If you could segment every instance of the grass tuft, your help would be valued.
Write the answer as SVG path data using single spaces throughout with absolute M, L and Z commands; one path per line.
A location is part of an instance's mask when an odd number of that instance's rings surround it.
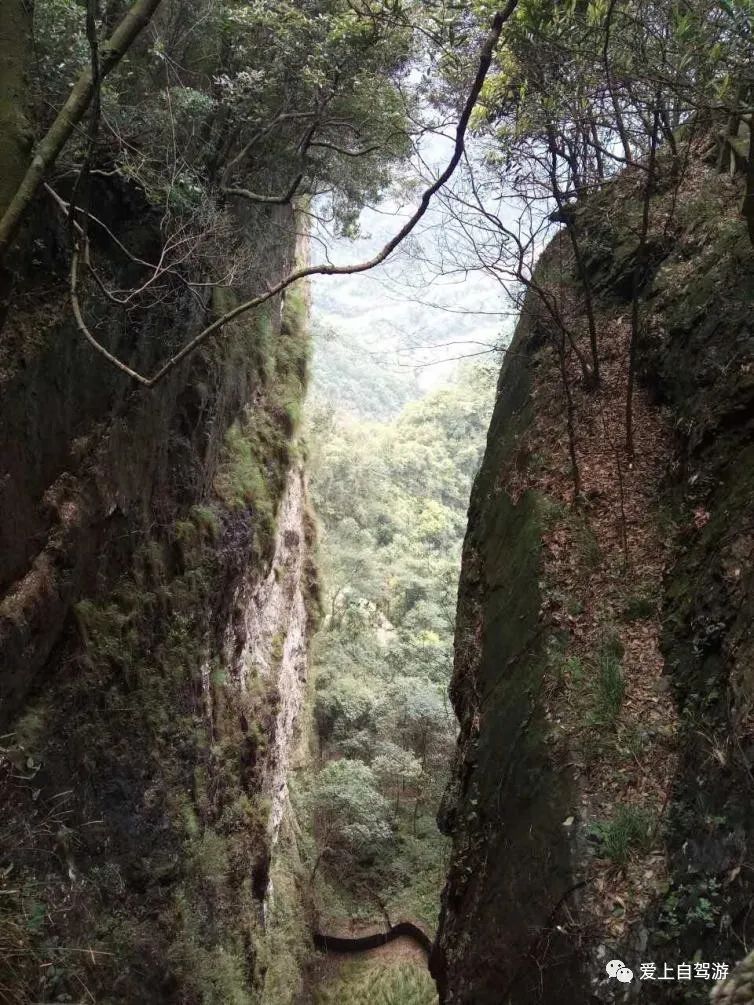
M 593 718 L 594 723 L 601 726 L 610 726 L 614 724 L 620 712 L 625 692 L 625 681 L 621 663 L 623 652 L 623 647 L 616 635 L 610 635 L 601 643 L 597 658 L 597 672 Z
M 640 807 L 629 805 L 622 805 L 618 810 L 612 820 L 606 823 L 596 825 L 593 830 L 594 836 L 598 838 L 603 856 L 622 868 L 627 864 L 632 852 L 646 854 L 651 848 L 654 821 L 652 815 L 646 810 Z
M 318 991 L 315 998 L 315 1005 L 437 1005 L 438 998 L 434 983 L 428 971 L 415 964 L 403 963 L 389 966 L 371 965 L 367 970 L 345 968 L 341 978 Z

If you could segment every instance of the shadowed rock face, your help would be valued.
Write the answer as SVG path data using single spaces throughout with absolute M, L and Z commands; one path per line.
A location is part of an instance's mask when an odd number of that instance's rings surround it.
M 66 299 L 67 237 L 59 221 L 41 205 L 28 230 L 35 238 L 35 255 L 18 255 L 12 306 L 3 328 L 0 346 L 0 707 L 0 723 L 6 723 L 57 645 L 72 606 L 80 597 L 95 594 L 128 567 L 131 543 L 158 519 L 163 525 L 206 496 L 215 474 L 225 431 L 258 390 L 253 318 L 223 342 L 223 350 L 203 352 L 153 392 L 136 391 L 130 381 L 94 353 L 75 328 Z M 142 318 L 109 316 L 101 333 L 104 343 L 138 369 L 151 372 L 200 322 L 196 301 L 186 295 L 168 309 L 153 308 Z M 159 220 L 138 195 L 115 183 L 96 195 L 106 219 L 133 251 L 150 259 L 159 245 Z M 281 240 L 279 226 L 285 234 L 285 210 L 240 215 L 239 228 L 259 252 L 260 260 L 283 273 L 294 251 Z M 279 333 L 279 316 L 271 318 L 273 333 Z M 123 270 L 123 262 L 116 257 L 109 266 Z
M 33 139 L 33 132 L 27 117 L 27 97 L 26 80 L 27 60 L 31 58 L 33 47 L 31 39 L 31 5 L 22 0 L 8 0 L 4 3 L 0 23 L 0 124 L 0 216 L 4 214 L 15 193 L 27 167 Z M 13 282 L 12 270 L 5 263 L 0 266 L 0 328 L 7 313 Z
M 306 677 L 308 640 L 316 597 L 312 521 L 307 509 L 305 477 L 292 451 L 293 422 L 283 406 L 304 389 L 307 333 L 291 303 L 274 303 L 263 319 L 247 316 L 153 391 L 137 390 L 90 350 L 73 328 L 65 298 L 65 237 L 52 215 L 29 222 L 40 260 L 18 258 L 13 302 L 0 342 L 0 732 L 9 733 L 0 751 L 0 847 L 21 849 L 13 859 L 20 899 L 4 896 L 0 930 L 13 932 L 21 966 L 0 958 L 0 984 L 24 1000 L 80 994 L 80 980 L 101 1000 L 160 1002 L 199 1000 L 211 991 L 222 1000 L 239 1000 L 259 988 L 265 965 L 263 910 L 272 852 L 287 795 L 286 778 Z M 158 306 L 139 322 L 109 315 L 98 328 L 104 343 L 139 369 L 150 370 L 200 325 L 195 298 L 180 298 L 167 310 Z M 295 252 L 289 211 L 239 212 L 238 227 L 255 255 L 249 286 L 288 270 Z M 111 228 L 148 261 L 160 231 L 135 194 L 117 185 L 97 194 Z M 86 974 L 77 954 L 41 973 L 36 953 L 51 945 L 98 947 L 101 966 Z M 31 889 L 45 919 L 35 928 L 23 925 Z M 41 823 L 52 812 L 56 826 Z
M 579 1000 L 580 970 L 576 953 L 556 928 L 559 913 L 575 885 L 570 849 L 564 840 L 562 822 L 569 812 L 569 778 L 552 759 L 544 739 L 543 710 L 539 701 L 545 661 L 544 636 L 539 624 L 540 518 L 537 497 L 527 494 L 515 504 L 502 487 L 503 473 L 515 463 L 520 438 L 531 419 L 531 389 L 539 341 L 523 321 L 513 342 L 501 378 L 484 461 L 472 493 L 459 592 L 455 672 L 451 692 L 461 726 L 455 774 L 441 810 L 440 825 L 454 836 L 453 855 L 443 902 L 439 936 L 430 961 L 443 1001 L 479 1005 L 540 1000 L 553 1003 Z M 539 959 L 541 970 L 530 962 Z
M 754 612 L 754 518 L 751 505 L 754 465 L 754 337 L 750 321 L 754 284 L 754 260 L 744 224 L 735 215 L 741 192 L 737 179 L 720 179 L 708 165 L 695 164 L 679 193 L 674 226 L 650 241 L 652 252 L 640 282 L 645 333 L 638 346 L 639 376 L 674 433 L 669 468 L 654 487 L 656 520 L 667 519 L 672 546 L 659 603 L 661 648 L 668 685 L 661 700 L 672 704 L 680 725 L 674 749 L 675 765 L 658 831 L 669 874 L 622 938 L 627 962 L 700 959 L 734 962 L 754 937 L 751 834 L 754 830 L 751 629 Z M 628 991 L 604 980 L 605 932 L 589 932 L 583 909 L 593 847 L 570 837 L 563 824 L 578 801 L 578 782 L 551 744 L 541 702 L 551 630 L 540 620 L 541 522 L 536 497 L 508 493 L 511 471 L 528 463 L 518 444 L 531 425 L 542 349 L 530 296 L 502 373 L 484 461 L 472 493 L 459 596 L 453 700 L 461 724 L 457 761 L 439 822 L 453 835 L 453 853 L 432 964 L 443 1004 L 621 1002 Z M 637 209 L 618 187 L 576 210 L 598 308 L 620 315 L 630 311 Z M 643 997 L 664 1002 L 706 1001 L 710 988 L 701 981 L 690 987 L 641 985 Z M 555 263 L 563 248 L 556 240 L 544 256 Z
M 0 216 L 5 210 L 25 172 L 32 138 L 31 130 L 25 115 L 26 90 L 25 85 L 26 60 L 32 52 L 31 37 L 31 8 L 22 0 L 8 0 L 3 6 L 3 16 L 0 25 L 0 92 L 3 96 L 0 102 Z

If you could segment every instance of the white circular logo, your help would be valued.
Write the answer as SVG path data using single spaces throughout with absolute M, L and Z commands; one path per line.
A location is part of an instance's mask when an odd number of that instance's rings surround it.
M 622 983 L 630 983 L 633 978 L 633 971 L 629 968 L 620 960 L 615 959 L 608 962 L 606 966 L 606 971 L 610 979 L 616 979 Z

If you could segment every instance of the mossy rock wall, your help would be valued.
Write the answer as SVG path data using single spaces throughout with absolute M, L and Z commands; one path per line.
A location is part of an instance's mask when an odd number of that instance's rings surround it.
M 295 294 L 235 323 L 152 392 L 137 389 L 83 344 L 65 304 L 65 234 L 42 208 L 29 227 L 37 257 L 17 258 L 14 299 L 0 347 L 0 721 L 0 798 L 4 806 L 0 835 L 0 984 L 18 1002 L 79 999 L 84 990 L 101 1002 L 247 1003 L 255 1000 L 266 966 L 264 903 L 298 699 L 287 683 L 306 679 L 306 640 L 318 608 L 313 536 L 296 436 L 307 371 L 308 341 L 305 301 Z M 107 346 L 141 370 L 150 371 L 204 322 L 195 298 L 187 295 L 136 320 L 103 315 L 98 331 Z M 266 278 L 288 271 L 295 255 L 289 210 L 238 213 L 237 225 L 258 262 L 240 296 L 258 292 Z M 115 184 L 97 193 L 108 223 L 137 253 L 148 259 L 159 239 L 158 217 L 129 188 Z M 124 286 L 132 278 L 115 259 L 107 265 Z M 223 305 L 207 303 L 209 316 Z
M 528 318 L 520 322 L 501 375 L 484 461 L 473 487 L 459 589 L 452 699 L 461 724 L 455 772 L 440 812 L 440 826 L 453 836 L 453 854 L 443 900 L 439 934 L 430 964 L 444 1002 L 484 1005 L 538 1001 L 554 1003 L 579 1000 L 581 981 L 578 957 L 555 928 L 564 894 L 574 886 L 570 849 L 562 824 L 570 809 L 569 779 L 546 742 L 548 731 L 540 698 L 546 658 L 546 636 L 540 624 L 540 534 L 545 514 L 541 499 L 531 492 L 514 501 L 503 488 L 507 473 L 516 467 L 522 437 L 532 419 L 531 392 L 542 344 Z
M 461 723 L 458 757 L 441 822 L 453 836 L 453 854 L 433 964 L 443 1003 L 622 1001 L 629 992 L 604 979 L 604 953 L 622 949 L 626 962 L 716 960 L 733 965 L 753 942 L 754 694 L 751 626 L 754 620 L 754 329 L 750 320 L 754 288 L 754 253 L 737 210 L 742 194 L 739 179 L 718 176 L 710 165 L 694 161 L 693 151 L 685 175 L 663 172 L 652 202 L 662 209 L 676 200 L 671 220 L 658 210 L 640 280 L 643 334 L 637 347 L 639 378 L 671 432 L 671 461 L 653 489 L 655 520 L 662 520 L 672 546 L 658 607 L 669 721 L 679 721 L 673 772 L 656 832 L 668 869 L 667 881 L 616 948 L 605 935 L 583 929 L 578 885 L 589 876 L 589 849 L 569 845 L 565 824 L 573 799 L 567 763 L 558 766 L 539 704 L 545 652 L 555 636 L 540 615 L 538 595 L 542 508 L 529 493 L 513 500 L 503 489 L 520 458 L 516 444 L 531 425 L 541 349 L 535 334 L 536 305 L 530 295 L 502 372 L 485 459 L 472 494 L 459 595 L 453 699 Z M 577 218 L 598 311 L 613 317 L 630 316 L 641 208 L 641 186 L 624 176 L 579 208 Z M 642 982 L 642 998 L 665 1002 L 706 1001 L 710 984 L 700 980 L 688 985 Z M 561 280 L 570 290 L 579 288 L 561 241 L 553 241 L 539 269 L 558 262 Z M 571 933 L 583 933 L 564 942 L 556 923 L 566 902 Z M 579 958 L 578 939 L 592 949 Z
M 5 596 L 0 607 L 0 646 L 4 664 L 0 678 L 0 722 L 5 721 L 46 664 L 74 601 L 114 579 L 125 567 L 136 537 L 157 521 L 167 526 L 210 491 L 227 429 L 265 384 L 265 356 L 273 352 L 280 333 L 279 307 L 237 323 L 152 392 L 143 392 L 90 349 L 76 328 L 66 301 L 67 235 L 48 206 L 40 205 L 31 226 L 33 254 L 19 254 L 12 308 L 3 328 L 0 349 L 0 513 L 0 588 Z M 111 316 L 96 328 L 106 346 L 142 372 L 150 372 L 202 324 L 203 316 L 194 298 L 186 295 L 165 308 Z M 97 194 L 97 202 L 108 210 L 105 219 L 135 253 L 151 261 L 159 246 L 159 217 L 136 192 L 116 183 Z M 293 248 L 283 240 L 286 212 L 243 214 L 239 219 L 262 267 L 282 272 L 292 259 Z M 130 271 L 118 257 L 108 264 L 123 283 L 129 282 Z
M 31 36 L 31 8 L 22 0 L 8 0 L 3 6 L 3 16 L 0 22 L 0 93 L 4 96 L 0 102 L 0 216 L 4 212 L 22 178 L 28 161 L 32 135 L 25 108 L 25 81 L 26 61 L 32 51 Z

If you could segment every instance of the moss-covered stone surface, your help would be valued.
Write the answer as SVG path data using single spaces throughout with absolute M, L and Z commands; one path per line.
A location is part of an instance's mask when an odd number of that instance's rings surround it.
M 642 332 L 637 349 L 641 385 L 671 432 L 671 457 L 652 488 L 654 520 L 670 550 L 659 595 L 643 595 L 640 581 L 627 582 L 622 619 L 658 618 L 665 683 L 656 701 L 667 708 L 670 779 L 649 836 L 667 871 L 617 946 L 606 929 L 592 930 L 583 903 L 595 896 L 590 859 L 605 852 L 605 829 L 598 843 L 569 841 L 574 789 L 567 761 L 556 766 L 556 746 L 541 714 L 546 652 L 561 644 L 540 597 L 541 589 L 567 591 L 567 584 L 542 581 L 540 543 L 547 538 L 539 507 L 529 494 L 510 496 L 516 464 L 531 469 L 536 444 L 519 445 L 532 427 L 537 392 L 542 392 L 542 358 L 531 294 L 503 370 L 484 463 L 474 488 L 460 589 L 453 696 L 461 724 L 458 758 L 442 821 L 454 837 L 454 852 L 433 965 L 444 1003 L 617 1001 L 631 992 L 605 980 L 604 961 L 617 953 L 638 971 L 640 961 L 678 963 L 703 960 L 735 963 L 752 943 L 754 760 L 752 651 L 754 529 L 751 502 L 754 485 L 754 333 L 750 310 L 754 292 L 754 255 L 738 210 L 741 184 L 691 157 L 683 176 L 662 170 L 652 200 L 653 223 L 640 279 Z M 641 210 L 640 187 L 622 176 L 577 211 L 599 317 L 630 315 Z M 709 981 L 687 984 L 641 983 L 642 1001 L 706 1001 Z M 560 262 L 562 284 L 578 289 L 561 243 L 555 240 L 539 270 Z M 626 844 L 614 868 L 640 853 Z M 604 757 L 606 738 L 595 756 Z
M 451 691 L 461 727 L 455 775 L 441 811 L 440 825 L 455 838 L 432 969 L 444 1001 L 484 1005 L 501 1002 L 529 1002 L 536 993 L 546 1002 L 562 1002 L 579 987 L 579 961 L 556 928 L 558 909 L 574 885 L 570 848 L 561 826 L 570 806 L 568 774 L 560 769 L 547 742 L 548 730 L 540 697 L 547 659 L 544 634 L 540 622 L 540 535 L 545 514 L 541 499 L 530 492 L 514 502 L 503 487 L 506 476 L 520 461 L 519 451 L 532 417 L 531 391 L 542 343 L 526 320 L 520 324 L 500 380 L 500 393 L 490 428 L 486 456 L 473 488 L 459 593 L 455 669 Z
M 246 1003 L 257 999 L 269 963 L 263 914 L 276 826 L 270 814 L 280 792 L 281 733 L 296 719 L 278 685 L 283 663 L 302 659 L 302 642 L 317 608 L 313 537 L 295 440 L 309 357 L 305 303 L 293 295 L 239 321 L 154 392 L 138 391 L 94 355 L 74 331 L 63 304 L 56 223 L 40 224 L 54 286 L 43 308 L 33 267 L 21 277 L 3 335 L 0 414 L 2 527 L 0 551 L 0 802 L 0 996 L 15 1003 L 43 1001 Z M 188 297 L 129 326 L 113 317 L 101 337 L 130 360 L 147 370 L 198 323 L 196 300 Z M 264 269 L 287 269 L 293 254 L 268 214 L 242 216 L 238 225 L 265 258 Z M 108 196 L 113 222 L 130 218 L 134 195 L 116 187 Z M 149 213 L 129 237 L 149 243 Z M 289 523 L 278 533 L 282 505 Z M 283 504 L 295 488 L 296 505 Z

